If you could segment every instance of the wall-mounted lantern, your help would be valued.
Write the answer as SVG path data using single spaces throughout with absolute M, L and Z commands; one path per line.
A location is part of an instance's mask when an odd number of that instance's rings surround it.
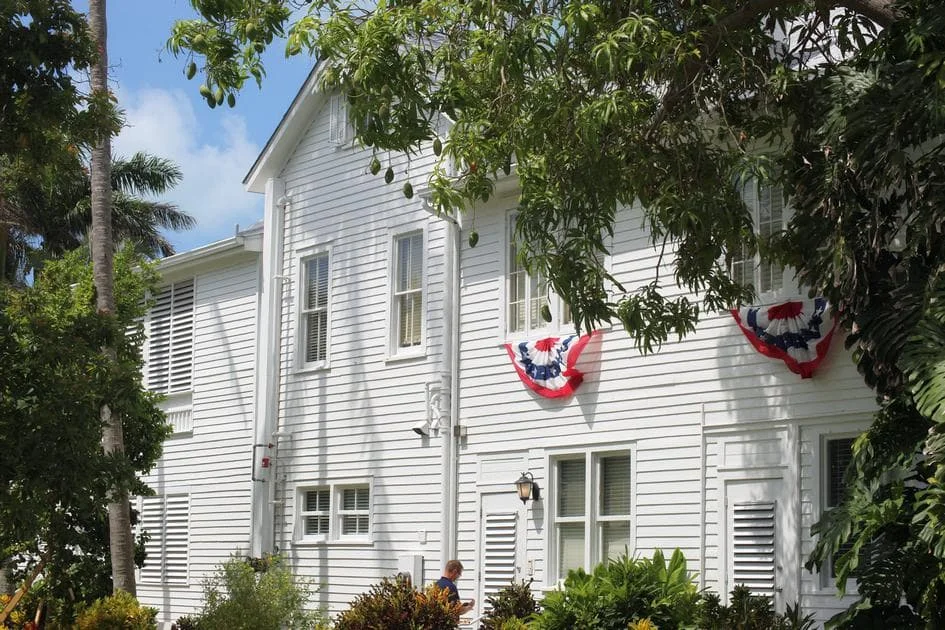
M 540 500 L 540 488 L 530 472 L 523 472 L 519 479 L 515 483 L 517 490 L 518 496 L 524 504 L 529 500 Z

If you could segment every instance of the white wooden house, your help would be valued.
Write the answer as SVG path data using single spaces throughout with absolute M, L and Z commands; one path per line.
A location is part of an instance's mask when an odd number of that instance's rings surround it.
M 780 609 L 796 601 L 823 620 L 843 607 L 828 575 L 812 575 L 801 568 L 812 546 L 809 527 L 836 498 L 851 437 L 867 425 L 874 401 L 837 339 L 813 378 L 802 379 L 780 362 L 756 353 L 729 313 L 706 318 L 695 334 L 644 357 L 618 325 L 595 333 L 575 364 L 585 377 L 572 396 L 545 398 L 523 385 L 505 344 L 574 333 L 564 303 L 551 295 L 552 323 L 537 316 L 545 292 L 514 260 L 514 184 L 475 212 L 479 244 L 469 248 L 464 218 L 434 216 L 421 193 L 432 159 L 381 154 L 397 171 L 392 186 L 367 172 L 372 152 L 352 145 L 341 99 L 317 89 L 317 71 L 308 79 L 245 180 L 248 190 L 266 195 L 264 229 L 164 261 L 165 278 L 173 288 L 182 280 L 193 282 L 191 381 L 167 402 L 190 413 L 190 428 L 171 438 L 151 481 L 160 498 L 144 500 L 144 521 L 160 531 L 141 576 L 140 599 L 159 608 L 165 623 L 200 607 L 200 578 L 231 553 L 281 553 L 297 573 L 321 585 L 314 604 L 335 612 L 382 577 L 406 570 L 425 584 L 436 579 L 445 560 L 458 557 L 466 567 L 459 590 L 479 603 L 512 578 L 533 578 L 536 591 L 554 587 L 570 567 L 590 567 L 614 553 L 682 549 L 702 586 L 724 593 L 741 581 L 772 596 Z M 636 209 L 621 210 L 607 265 L 628 287 L 647 281 L 658 262 Z M 789 273 L 744 262 L 734 272 L 753 275 L 768 304 L 801 297 Z M 777 195 L 761 193 L 750 201 L 768 223 L 784 220 Z M 525 472 L 541 490 L 537 500 L 519 501 L 513 483 Z M 421 194 L 409 200 L 400 191 L 407 178 Z

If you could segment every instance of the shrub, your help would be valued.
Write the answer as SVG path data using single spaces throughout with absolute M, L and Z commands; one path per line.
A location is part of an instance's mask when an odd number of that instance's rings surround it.
M 569 630 L 573 628 L 593 628 L 601 630 L 626 630 L 631 623 L 646 619 L 662 630 L 671 630 L 692 623 L 696 616 L 699 596 L 682 552 L 676 549 L 668 563 L 658 549 L 652 559 L 632 559 L 625 554 L 606 563 L 598 565 L 590 575 L 580 569 L 571 571 L 565 581 L 563 590 L 549 592 L 542 602 L 542 612 L 531 625 L 540 630 Z
M 157 609 L 141 606 L 134 596 L 124 591 L 119 591 L 114 595 L 94 601 L 90 606 L 81 610 L 77 616 L 75 624 L 75 630 L 155 630 L 157 626 L 156 621 Z
M 413 630 L 420 627 L 426 630 L 451 630 L 457 628 L 461 605 L 449 602 L 447 590 L 431 586 L 422 592 L 415 589 L 405 577 L 399 576 L 393 579 L 385 578 L 378 584 L 372 586 L 368 592 L 360 595 L 353 600 L 349 608 L 338 616 L 335 622 L 335 630 L 373 630 L 381 627 L 387 630 Z
M 779 615 L 774 612 L 771 601 L 768 597 L 752 594 L 746 586 L 740 585 L 733 589 L 729 606 L 721 606 L 719 595 L 707 592 L 703 596 L 703 601 L 698 619 L 698 627 L 702 630 L 807 630 L 814 626 L 813 615 L 801 616 L 799 607 L 788 606 L 785 615 Z
M 527 620 L 539 611 L 539 607 L 530 588 L 532 580 L 515 583 L 514 579 L 512 583 L 486 599 L 488 613 L 482 619 L 480 630 L 503 630 L 506 626 L 505 622 L 514 619 Z
M 315 624 L 321 618 L 319 614 L 306 611 L 305 606 L 311 594 L 308 583 L 303 581 L 297 582 L 280 557 L 271 557 L 265 562 L 249 562 L 244 558 L 233 556 L 219 567 L 213 575 L 204 581 L 204 609 L 196 624 L 201 628 L 237 630 L 274 630 L 307 628 Z
M 178 618 L 176 622 L 172 626 L 172 630 L 199 630 L 200 617 L 195 615 L 186 615 Z

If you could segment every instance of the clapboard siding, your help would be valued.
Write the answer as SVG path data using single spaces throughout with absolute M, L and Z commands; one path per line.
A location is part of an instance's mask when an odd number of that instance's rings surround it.
M 447 227 L 423 207 L 418 196 L 408 201 L 401 192 L 408 166 L 414 186 L 419 189 L 430 159 L 409 159 L 395 154 L 378 156 L 385 165 L 393 164 L 397 177 L 390 186 L 367 172 L 372 152 L 348 146 L 334 147 L 328 143 L 328 111 L 318 112 L 281 173 L 289 200 L 286 210 L 282 275 L 292 279 L 283 285 L 279 430 L 290 436 L 279 441 L 279 462 L 285 503 L 277 507 L 276 539 L 297 574 L 322 585 L 314 604 L 335 613 L 381 578 L 397 572 L 398 555 L 420 553 L 426 558 L 426 580 L 439 576 L 440 451 L 438 438 L 421 438 L 410 429 L 427 416 L 425 383 L 436 381 L 443 370 L 444 239 Z M 295 539 L 297 489 L 313 485 L 370 481 L 372 489 L 371 544 L 347 544 L 339 540 L 315 545 Z M 425 229 L 425 351 L 422 356 L 392 360 L 389 355 L 391 294 L 390 277 L 393 235 L 420 228 Z M 308 371 L 298 369 L 300 259 L 324 247 L 330 247 L 331 294 L 328 368 Z M 419 542 L 419 530 L 427 531 L 426 543 Z
M 245 256 L 232 264 L 206 271 L 196 268 L 194 373 L 192 403 L 194 428 L 192 433 L 173 436 L 166 441 L 161 459 L 145 480 L 158 494 L 184 492 L 190 495 L 188 563 L 189 575 L 187 585 L 165 587 L 144 583 L 138 585 L 138 596 L 143 604 L 159 608 L 159 621 L 168 624 L 184 614 L 200 610 L 203 600 L 201 580 L 234 552 L 248 550 L 252 429 L 258 269 L 255 256 Z
M 469 428 L 459 464 L 459 552 L 468 572 L 477 570 L 477 461 L 513 447 L 527 446 L 530 469 L 543 489 L 550 455 L 568 450 L 627 444 L 634 448 L 634 553 L 647 556 L 655 549 L 682 548 L 693 571 L 701 571 L 705 586 L 718 590 L 721 573 L 719 551 L 723 506 L 718 478 L 718 442 L 707 438 L 703 454 L 703 434 L 714 431 L 737 435 L 776 423 L 802 426 L 827 422 L 839 415 L 867 415 L 875 405 L 837 339 L 815 378 L 803 380 L 780 364 L 753 351 L 728 314 L 709 315 L 700 322 L 695 333 L 681 341 L 671 338 L 654 355 L 641 355 L 619 324 L 608 327 L 587 347 L 578 366 L 586 375 L 583 385 L 571 399 L 542 400 L 520 383 L 506 355 L 503 330 L 506 203 L 476 209 L 477 248 L 462 249 L 461 366 L 461 422 Z M 615 276 L 630 290 L 653 279 L 659 256 L 643 230 L 639 208 L 620 210 L 608 264 Z M 546 564 L 551 505 L 543 506 L 543 516 L 535 522 L 530 504 L 525 551 L 538 584 L 550 589 Z M 841 606 L 810 585 L 821 578 L 803 574 L 800 600 L 805 609 L 821 608 L 821 618 Z M 806 531 L 801 536 L 803 558 L 810 552 L 810 501 L 800 500 Z M 810 494 L 810 456 L 802 438 L 801 492 Z M 665 256 L 660 274 L 671 285 L 672 271 Z M 669 295 L 682 295 L 685 291 L 669 286 Z

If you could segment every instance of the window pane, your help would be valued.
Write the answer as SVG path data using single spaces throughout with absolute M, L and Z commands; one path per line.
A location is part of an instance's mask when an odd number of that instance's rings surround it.
M 583 459 L 562 460 L 558 462 L 558 517 L 582 516 L 585 514 L 585 463 Z
M 397 240 L 397 285 L 395 289 L 399 292 L 420 289 L 422 285 L 422 232 L 408 236 L 400 237 Z
M 326 308 L 328 301 L 328 257 L 327 253 L 318 256 L 307 261 L 305 270 L 306 278 L 306 282 L 305 309 Z
M 307 516 L 305 519 L 305 535 L 327 535 L 329 530 L 329 516 Z
M 346 511 L 365 510 L 369 510 L 369 492 L 367 488 L 348 488 L 343 491 L 342 509 Z
M 342 517 L 342 535 L 368 535 L 368 517 L 364 516 L 347 515 Z
M 569 570 L 584 567 L 584 553 L 585 527 L 583 523 L 567 523 L 558 525 L 558 576 L 562 578 L 566 577 Z
M 829 440 L 827 444 L 828 467 L 827 494 L 826 507 L 834 507 L 840 504 L 845 496 L 844 475 L 847 468 L 852 459 L 852 450 L 853 438 Z
M 604 457 L 600 459 L 601 482 L 600 487 L 600 503 L 601 507 L 600 514 L 606 516 L 630 514 L 630 455 L 625 455 Z
M 330 494 L 328 489 L 323 490 L 319 490 L 307 491 L 305 494 L 305 511 L 310 512 L 329 511 L 329 500 Z
M 398 333 L 398 347 L 409 347 L 421 345 L 422 337 L 422 295 L 418 293 L 412 293 L 398 296 L 398 316 L 399 320 Z
M 622 554 L 629 553 L 630 535 L 630 523 L 627 521 L 609 521 L 600 523 L 601 560 L 606 560 L 615 558 Z
M 328 327 L 327 318 L 328 315 L 326 311 L 319 311 L 306 315 L 306 329 L 305 362 L 324 361 L 327 357 L 327 331 Z
M 541 307 L 549 303 L 548 297 L 547 284 L 539 273 L 529 277 L 529 290 L 530 294 L 529 305 L 529 324 L 532 329 L 536 329 L 546 326 L 548 323 L 541 319 Z

